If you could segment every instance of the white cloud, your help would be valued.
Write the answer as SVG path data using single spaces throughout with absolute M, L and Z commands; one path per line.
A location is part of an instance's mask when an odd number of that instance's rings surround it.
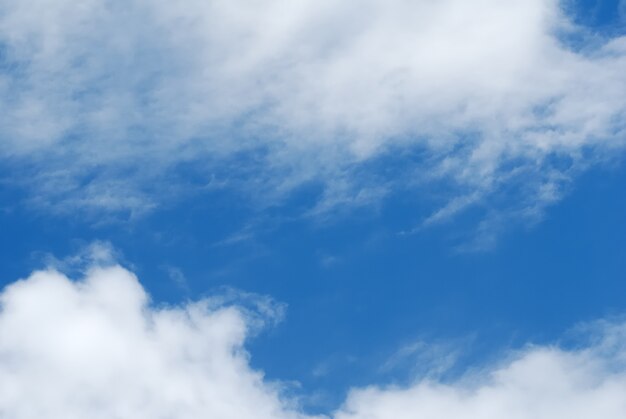
M 424 380 L 407 387 L 371 387 L 352 391 L 344 405 L 335 415 L 335 419 L 413 419 L 417 418 L 440 419 L 498 419 L 502 418 L 521 419 L 590 419 L 594 418 L 617 419 L 626 417 L 626 354 L 624 347 L 626 328 L 623 323 L 606 325 L 600 340 L 587 347 L 567 351 L 556 347 L 530 346 L 499 365 L 491 366 L 480 372 L 473 372 L 452 383 L 443 383 L 432 380 Z
M 179 192 L 189 179 L 172 180 L 175 169 L 192 163 L 200 177 L 236 185 L 271 202 L 308 179 L 322 182 L 327 188 L 318 209 L 325 212 L 337 205 L 368 205 L 399 185 L 438 179 L 452 181 L 451 201 L 460 196 L 483 196 L 482 203 L 508 185 L 525 183 L 524 192 L 511 201 L 517 206 L 539 209 L 553 200 L 544 198 L 546 189 L 557 191 L 578 171 L 624 146 L 626 103 L 626 37 L 585 41 L 574 49 L 560 40 L 576 32 L 556 0 L 332 1 L 237 0 L 232 2 L 188 0 L 173 2 L 88 0 L 80 3 L 64 0 L 1 0 L 0 5 L 0 94 L 1 158 L 13 168 L 14 177 L 33 189 L 38 204 L 142 212 Z M 375 159 L 417 150 L 422 157 L 409 163 L 407 170 L 388 176 L 371 168 Z M 457 209 L 444 209 L 436 218 Z M 255 157 L 241 158 L 246 151 Z
M 622 363 L 618 371 L 614 370 L 615 364 L 613 358 L 606 359 L 597 353 L 595 348 L 567 353 L 555 348 L 539 348 L 530 349 L 509 363 L 488 372 L 487 376 L 473 376 L 466 382 L 447 384 L 432 382 L 422 382 L 408 388 L 392 388 L 382 389 L 374 387 L 354 391 L 340 412 L 336 415 L 335 419 L 390 419 L 419 418 L 442 419 L 454 418 L 491 419 L 503 418 L 526 419 L 559 419 L 564 418 L 590 419 L 600 417 L 610 419 L 623 418 L 626 413 L 626 377 Z
M 248 356 L 242 346 L 249 331 L 249 320 L 241 309 L 219 305 L 212 299 L 177 307 L 156 307 L 149 305 L 148 297 L 132 273 L 118 266 L 105 268 L 92 268 L 81 281 L 74 282 L 56 271 L 40 271 L 7 287 L 0 296 L 2 307 L 0 314 L 0 416 L 13 419 L 48 418 L 52 419 L 93 418 L 225 418 L 300 418 L 294 406 L 279 396 L 279 385 L 265 382 L 262 373 L 250 369 Z
M 117 264 L 104 267 L 91 267 L 80 281 L 73 281 L 55 270 L 37 271 L 25 279 L 9 285 L 0 295 L 0 416 L 14 419 L 59 418 L 181 419 L 206 417 L 215 419 L 312 418 L 301 412 L 294 400 L 282 397 L 280 384 L 266 382 L 261 372 L 251 369 L 244 343 L 250 332 L 282 315 L 282 308 L 266 298 L 254 302 L 249 294 L 241 296 L 257 306 L 255 312 L 238 305 L 232 294 L 177 306 L 154 306 L 134 275 Z M 574 349 L 563 349 L 556 346 L 529 346 L 494 364 L 472 369 L 458 380 L 443 382 L 437 379 L 437 371 L 407 386 L 375 386 L 352 390 L 341 408 L 329 416 L 335 419 L 401 419 L 406 418 L 453 419 L 544 419 L 620 419 L 626 416 L 626 327 L 623 320 L 593 324 L 585 330 L 589 343 Z M 429 352 L 426 362 L 432 365 L 433 353 L 424 345 L 409 350 Z

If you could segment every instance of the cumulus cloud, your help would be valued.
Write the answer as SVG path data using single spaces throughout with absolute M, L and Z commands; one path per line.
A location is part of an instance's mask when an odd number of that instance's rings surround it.
M 515 190 L 515 211 L 528 216 L 557 199 L 574 174 L 624 146 L 626 98 L 626 37 L 602 38 L 576 28 L 558 0 L 404 1 L 257 0 L 217 1 L 184 0 L 173 2 L 88 0 L 79 5 L 69 0 L 0 1 L 0 158 L 11 170 L 11 180 L 34 190 L 32 198 L 37 205 L 143 212 L 190 186 L 189 170 L 197 182 L 228 184 L 275 203 L 303 182 L 319 182 L 325 189 L 313 213 L 331 210 L 338 205 L 368 205 L 396 188 L 443 181 L 449 186 L 450 207 L 442 207 L 428 222 L 477 203 L 502 206 L 494 196 Z M 402 169 L 379 169 L 386 158 Z
M 207 300 L 176 307 L 151 307 L 147 295 L 133 274 L 119 266 L 92 268 L 81 281 L 72 281 L 59 272 L 51 270 L 35 272 L 26 279 L 11 284 L 0 295 L 0 416 L 17 419 L 42 418 L 151 418 L 177 419 L 188 418 L 302 418 L 291 401 L 281 398 L 279 385 L 265 382 L 261 373 L 251 369 L 243 344 L 250 331 L 249 314 L 233 305 L 227 306 Z
M 610 419 L 623 418 L 626 414 L 626 372 L 624 342 L 626 329 L 622 323 L 605 325 L 600 339 L 590 346 L 569 351 L 553 347 L 531 347 L 517 354 L 508 361 L 479 373 L 473 373 L 454 383 L 441 383 L 434 381 L 423 381 L 405 388 L 388 388 L 372 387 L 353 391 L 342 409 L 336 414 L 335 419 L 398 419 L 413 418 L 448 419 L 496 419 L 500 418 L 527 419 L 555 419 L 566 418 L 589 419 L 599 417 Z
M 251 368 L 244 343 L 251 330 L 259 327 L 262 319 L 271 320 L 282 310 L 271 309 L 267 299 L 262 299 L 257 314 L 237 306 L 232 298 L 213 298 L 176 307 L 160 307 L 150 304 L 149 297 L 132 273 L 117 264 L 104 267 L 92 267 L 80 281 L 74 281 L 55 270 L 39 271 L 6 287 L 0 296 L 0 416 L 18 419 L 47 418 L 157 418 L 180 419 L 205 417 L 216 418 L 311 418 L 300 411 L 294 401 L 281 396 L 280 385 L 266 382 L 261 373 Z M 626 326 L 620 322 L 607 322 L 589 327 L 590 345 L 568 350 L 556 347 L 530 346 L 496 365 L 475 370 L 456 381 L 444 383 L 429 378 L 405 387 L 372 387 L 352 390 L 344 405 L 330 417 L 337 419 L 465 418 L 496 419 L 507 417 L 523 419 L 594 418 L 618 419 L 626 416 L 626 353 L 624 349 Z
M 39 271 L 6 287 L 0 295 L 0 416 L 14 419 L 51 418 L 189 419 L 193 418 L 238 419 L 288 418 L 314 419 L 302 411 L 294 400 L 285 397 L 280 384 L 265 381 L 262 373 L 251 368 L 244 344 L 247 336 L 283 312 L 266 298 L 260 298 L 257 310 L 244 309 L 233 296 L 215 297 L 178 306 L 154 306 L 134 274 L 118 265 L 107 263 L 87 270 L 82 280 L 72 280 L 56 270 Z M 431 373 L 407 386 L 374 386 L 352 390 L 343 405 L 326 417 L 337 419 L 401 419 L 405 418 L 454 419 L 531 419 L 590 418 L 619 419 L 626 417 L 626 326 L 623 321 L 605 321 L 587 327 L 588 344 L 565 350 L 557 346 L 529 346 L 496 363 L 473 368 L 459 379 L 443 382 Z M 250 302 L 253 296 L 243 295 Z

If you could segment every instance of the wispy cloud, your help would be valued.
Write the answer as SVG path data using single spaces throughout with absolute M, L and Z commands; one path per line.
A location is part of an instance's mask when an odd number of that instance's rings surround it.
M 367 205 L 385 198 L 387 191 L 416 183 L 415 176 L 443 183 L 449 189 L 440 209 L 434 206 L 430 223 L 472 206 L 471 196 L 495 210 L 507 206 L 490 199 L 515 185 L 525 184 L 509 201 L 539 211 L 559 197 L 562 187 L 588 166 L 623 151 L 626 138 L 626 37 L 590 39 L 569 20 L 556 0 L 533 0 L 522 2 L 444 0 L 440 1 L 299 1 L 169 2 L 90 0 L 77 5 L 67 0 L 27 0 L 18 2 L 3 1 L 0 19 L 0 160 L 12 170 L 12 180 L 31 190 L 34 203 L 59 210 L 76 208 L 140 214 L 190 190 L 201 190 L 216 178 L 256 200 L 275 203 L 306 182 L 319 182 L 325 191 L 309 213 L 327 212 L 338 206 Z M 382 161 L 406 156 L 402 170 L 390 170 Z M 575 34 L 582 42 L 567 42 Z

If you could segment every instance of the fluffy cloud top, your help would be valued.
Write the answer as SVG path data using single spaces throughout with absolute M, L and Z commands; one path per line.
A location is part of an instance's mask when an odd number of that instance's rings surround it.
M 0 321 L 0 416 L 13 419 L 48 418 L 55 419 L 104 418 L 162 419 L 203 418 L 303 418 L 279 398 L 278 389 L 263 381 L 263 375 L 249 368 L 247 355 L 242 346 L 248 328 L 243 312 L 233 307 L 214 307 L 209 300 L 176 308 L 156 308 L 148 306 L 148 296 L 131 273 L 119 267 L 92 269 L 81 282 L 73 282 L 56 271 L 38 271 L 27 279 L 13 284 L 2 293 Z
M 10 284 L 0 295 L 0 416 L 15 419 L 56 418 L 183 419 L 211 418 L 216 419 L 313 418 L 299 411 L 294 403 L 280 396 L 279 387 L 263 380 L 262 374 L 251 369 L 243 344 L 249 331 L 249 316 L 240 308 L 218 304 L 215 300 L 207 300 L 178 307 L 154 307 L 133 274 L 118 266 L 92 269 L 77 283 L 54 270 L 34 272 L 29 278 Z M 466 375 L 457 381 L 445 383 L 423 379 L 407 387 L 373 387 L 353 390 L 342 407 L 330 416 L 336 419 L 500 419 L 504 417 L 516 419 L 621 419 L 626 417 L 626 326 L 620 322 L 593 326 L 594 337 L 589 345 L 575 350 L 530 346 L 500 363 Z
M 0 159 L 13 168 L 13 176 L 35 190 L 34 199 L 44 204 L 141 211 L 150 208 L 189 180 L 172 180 L 180 167 L 193 167 L 200 179 L 230 182 L 274 200 L 306 181 L 320 181 L 326 188 L 318 209 L 369 202 L 396 188 L 443 179 L 452 183 L 449 205 L 429 220 L 436 221 L 505 190 L 518 189 L 517 210 L 528 213 L 558 198 L 564 185 L 574 173 L 624 146 L 626 101 L 626 36 L 603 40 L 574 26 L 557 0 L 330 1 L 296 0 L 177 1 L 173 2 L 87 0 L 79 4 L 66 0 L 1 0 L 0 15 Z M 389 157 L 404 158 L 403 170 L 377 170 L 375 163 Z
M 454 384 L 443 384 L 435 382 L 420 382 L 408 388 L 394 388 L 382 389 L 374 387 L 353 392 L 335 419 L 415 419 L 419 418 L 440 419 L 496 419 L 500 418 L 523 419 L 587 419 L 598 418 L 617 419 L 626 416 L 626 372 L 624 368 L 624 327 L 620 325 L 619 330 L 612 330 L 619 338 L 618 347 L 612 348 L 618 352 L 606 353 L 599 346 L 571 352 L 549 347 L 535 347 L 528 349 L 506 364 L 491 369 L 484 375 L 474 375 Z

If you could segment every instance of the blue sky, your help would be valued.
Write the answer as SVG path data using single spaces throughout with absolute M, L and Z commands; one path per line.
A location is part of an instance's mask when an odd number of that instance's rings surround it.
M 626 139 L 626 6 L 618 1 L 534 1 L 501 5 L 489 0 L 473 6 L 450 0 L 435 8 L 427 2 L 368 2 L 362 13 L 352 4 L 296 2 L 290 8 L 275 0 L 262 12 L 257 3 L 243 0 L 235 7 L 190 1 L 177 8 L 137 1 L 130 4 L 93 0 L 81 10 L 62 0 L 32 1 L 0 11 L 1 76 L 0 159 L 0 274 L 4 307 L 42 308 L 40 325 L 55 317 L 55 305 L 40 299 L 70 298 L 51 290 L 41 298 L 32 272 L 44 268 L 69 275 L 83 298 L 97 267 L 116 279 L 121 273 L 105 270 L 118 263 L 136 276 L 152 300 L 146 311 L 188 310 L 192 301 L 224 299 L 206 313 L 208 323 L 221 326 L 220 311 L 235 306 L 249 326 L 243 359 L 237 345 L 226 349 L 243 381 L 258 370 L 266 377 L 234 405 L 268 406 L 269 418 L 323 413 L 337 418 L 396 417 L 394 403 L 409 393 L 406 417 L 452 417 L 430 394 L 442 385 L 461 392 L 482 373 L 493 378 L 479 390 L 518 380 L 517 364 L 524 366 L 522 377 L 539 377 L 534 360 L 548 353 L 548 363 L 569 383 L 564 359 L 575 358 L 586 383 L 598 383 L 592 395 L 571 390 L 571 397 L 592 403 L 608 382 L 624 386 L 623 350 L 607 351 L 608 342 L 622 342 L 626 262 L 626 169 L 623 162 Z M 14 365 L 10 354 L 31 354 L 33 366 L 53 356 L 24 346 L 31 338 L 44 348 L 65 342 L 65 335 L 38 335 L 37 327 L 23 327 L 24 340 L 0 342 L 0 378 L 16 370 L 27 389 L 32 377 Z M 184 373 L 208 360 L 201 352 L 196 364 L 180 365 L 181 386 L 219 395 L 221 374 L 209 374 L 200 382 Z M 266 417 L 264 411 L 212 410 L 200 402 L 172 419 L 204 414 L 214 417 Z M 52 411 L 62 417 L 88 414 L 95 403 L 90 392 L 78 408 L 61 391 Z M 0 385 L 0 411 L 20 419 L 30 417 L 10 391 Z M 567 397 L 546 393 L 546 405 L 568 418 Z M 126 396 L 98 391 L 106 407 L 125 406 Z M 69 343 L 64 352 L 94 360 L 103 355 Z M 619 417 L 626 409 L 618 397 L 606 407 L 606 418 Z M 142 355 L 126 336 L 128 363 Z M 128 378 L 129 387 L 150 394 L 151 387 Z M 5 308 L 0 337 L 15 320 Z M 504 400 L 534 400 L 523 389 Z M 75 318 L 90 313 L 87 303 L 76 306 Z M 285 309 L 284 315 L 269 314 L 264 304 Z M 16 298 L 19 278 L 25 278 L 23 299 Z M 44 399 L 35 401 L 35 409 L 51 409 Z M 98 389 L 97 374 L 84 379 Z M 151 417 L 141 408 L 131 417 Z M 78 369 L 70 356 L 64 368 Z M 99 322 L 86 327 L 98 334 Z M 254 329 L 258 318 L 266 327 Z

